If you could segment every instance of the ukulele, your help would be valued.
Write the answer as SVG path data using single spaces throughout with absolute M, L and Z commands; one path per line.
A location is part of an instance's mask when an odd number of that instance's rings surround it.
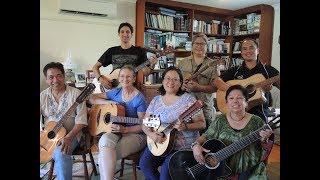
M 174 121 L 173 123 L 167 124 L 161 124 L 159 128 L 154 128 L 153 127 L 154 131 L 161 132 L 166 138 L 166 140 L 162 143 L 157 143 L 152 140 L 148 135 L 147 137 L 147 145 L 151 153 L 156 156 L 164 156 L 171 152 L 174 147 L 175 134 L 177 130 L 171 127 L 176 123 Z M 187 123 L 191 121 L 191 117 L 193 117 L 196 113 L 200 111 L 203 106 L 203 102 L 199 100 L 196 101 L 196 102 L 192 104 L 189 108 L 180 115 L 178 120 L 182 121 L 187 122 Z

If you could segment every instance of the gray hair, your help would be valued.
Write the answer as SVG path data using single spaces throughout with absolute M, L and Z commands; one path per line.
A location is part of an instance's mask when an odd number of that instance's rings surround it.
M 202 33 L 201 33 L 194 35 L 192 41 L 192 45 L 193 45 L 196 39 L 200 37 L 201 38 L 205 41 L 206 45 L 208 45 L 208 39 L 206 35 Z

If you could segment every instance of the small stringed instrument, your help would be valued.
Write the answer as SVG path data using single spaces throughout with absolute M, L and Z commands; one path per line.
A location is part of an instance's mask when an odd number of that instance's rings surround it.
M 119 84 L 118 80 L 119 74 L 121 69 L 119 68 L 114 70 L 109 74 L 104 76 L 111 80 L 112 87 L 117 87 Z M 174 52 L 174 48 L 173 50 L 172 46 L 161 51 L 160 50 L 156 50 L 147 48 L 143 48 L 148 52 L 150 52 L 155 54 L 157 58 L 171 53 Z M 148 60 L 138 66 L 134 68 L 134 72 L 136 73 L 140 70 L 149 65 L 150 65 L 150 61 Z M 101 92 L 105 92 L 106 88 L 105 89 L 102 85 L 103 89 L 101 88 L 99 88 L 103 91 Z
M 169 162 L 169 171 L 170 175 L 173 180 L 208 180 L 215 179 L 221 177 L 226 177 L 231 174 L 231 170 L 226 163 L 226 159 L 251 144 L 255 142 L 261 138 L 259 134 L 261 130 L 271 129 L 275 129 L 280 127 L 280 114 L 272 120 L 267 124 L 265 124 L 260 128 L 252 132 L 248 135 L 233 143 L 227 146 L 221 141 L 216 139 L 212 139 L 205 142 L 203 145 L 204 148 L 211 151 L 208 153 L 203 152 L 205 159 L 205 165 L 198 164 L 194 158 L 192 150 L 183 150 L 175 152 L 172 156 Z
M 84 89 L 83 89 L 81 93 L 77 98 L 76 100 L 58 122 L 53 121 L 49 120 L 46 124 L 44 130 L 40 132 L 40 163 L 45 163 L 51 160 L 52 158 L 52 154 L 57 145 L 57 144 L 66 134 L 66 130 L 63 126 L 63 123 L 69 119 L 72 114 L 76 109 L 77 106 L 85 100 L 88 95 L 92 93 L 95 88 L 94 84 L 89 83 Z
M 177 130 L 171 127 L 176 123 L 174 121 L 173 123 L 167 124 L 161 124 L 159 128 L 154 128 L 153 127 L 154 131 L 161 132 L 166 138 L 166 140 L 162 143 L 157 143 L 154 141 L 148 136 L 147 137 L 147 145 L 151 153 L 156 156 L 162 156 L 166 155 L 171 152 L 174 147 L 174 145 L 175 135 Z M 196 113 L 200 111 L 203 106 L 203 102 L 199 100 L 196 101 L 196 102 L 192 104 L 189 108 L 180 115 L 178 120 L 182 121 L 187 123 L 191 121 L 191 117 L 193 117 Z
M 147 126 L 148 127 L 152 127 L 156 128 L 160 126 L 160 119 L 156 117 L 151 116 L 142 120 L 135 118 L 129 117 L 125 117 L 125 107 L 115 102 L 110 102 L 110 103 L 98 105 L 98 104 L 93 105 L 90 110 L 89 115 L 89 121 L 88 123 L 89 131 L 92 136 L 96 136 L 102 133 L 106 132 L 107 125 L 110 123 L 122 123 L 139 124 L 143 124 Z
M 255 106 L 263 103 L 267 101 L 264 95 L 264 91 L 262 89 L 263 86 L 270 85 L 275 82 L 279 81 L 280 77 L 280 75 L 275 76 L 268 79 L 267 79 L 261 74 L 256 74 L 254 75 L 249 77 L 249 78 L 241 80 L 232 80 L 225 82 L 230 85 L 234 85 L 238 84 L 241 85 L 247 89 L 249 94 L 248 105 L 247 110 L 248 110 Z M 227 107 L 225 98 L 226 92 L 218 89 L 216 95 L 217 102 L 217 106 L 220 112 L 225 113 L 227 113 Z
M 213 60 L 207 64 L 203 66 L 201 64 L 200 68 L 195 71 L 196 72 L 190 73 L 184 73 L 184 77 L 183 77 L 185 81 L 188 81 L 196 79 L 199 74 L 200 76 L 200 74 L 211 66 L 213 66 L 214 63 L 216 63 L 216 60 Z

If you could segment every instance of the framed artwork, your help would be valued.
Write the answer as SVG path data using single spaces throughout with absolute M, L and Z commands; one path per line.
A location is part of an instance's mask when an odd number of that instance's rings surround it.
M 86 83 L 86 74 L 84 73 L 75 73 L 76 84 L 77 83 Z
M 86 73 L 87 83 L 92 83 L 94 78 L 95 78 L 95 76 L 92 70 L 87 70 Z
M 159 60 L 159 63 L 160 69 L 165 69 L 165 65 L 163 60 Z

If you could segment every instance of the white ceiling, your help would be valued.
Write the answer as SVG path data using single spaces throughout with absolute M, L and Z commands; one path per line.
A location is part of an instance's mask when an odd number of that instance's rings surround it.
M 183 2 L 192 4 L 196 4 L 201 5 L 208 6 L 225 9 L 234 10 L 235 10 L 251 6 L 259 4 L 265 4 L 272 5 L 279 4 L 280 2 L 280 0 L 173 0 L 176 1 Z M 121 1 L 136 2 L 136 0 L 118 0 L 116 1 Z
M 201 5 L 214 7 L 219 8 L 227 9 L 231 10 L 235 10 L 259 4 L 265 4 L 272 5 L 280 3 L 280 0 L 174 0 L 176 1 L 188 3 Z

